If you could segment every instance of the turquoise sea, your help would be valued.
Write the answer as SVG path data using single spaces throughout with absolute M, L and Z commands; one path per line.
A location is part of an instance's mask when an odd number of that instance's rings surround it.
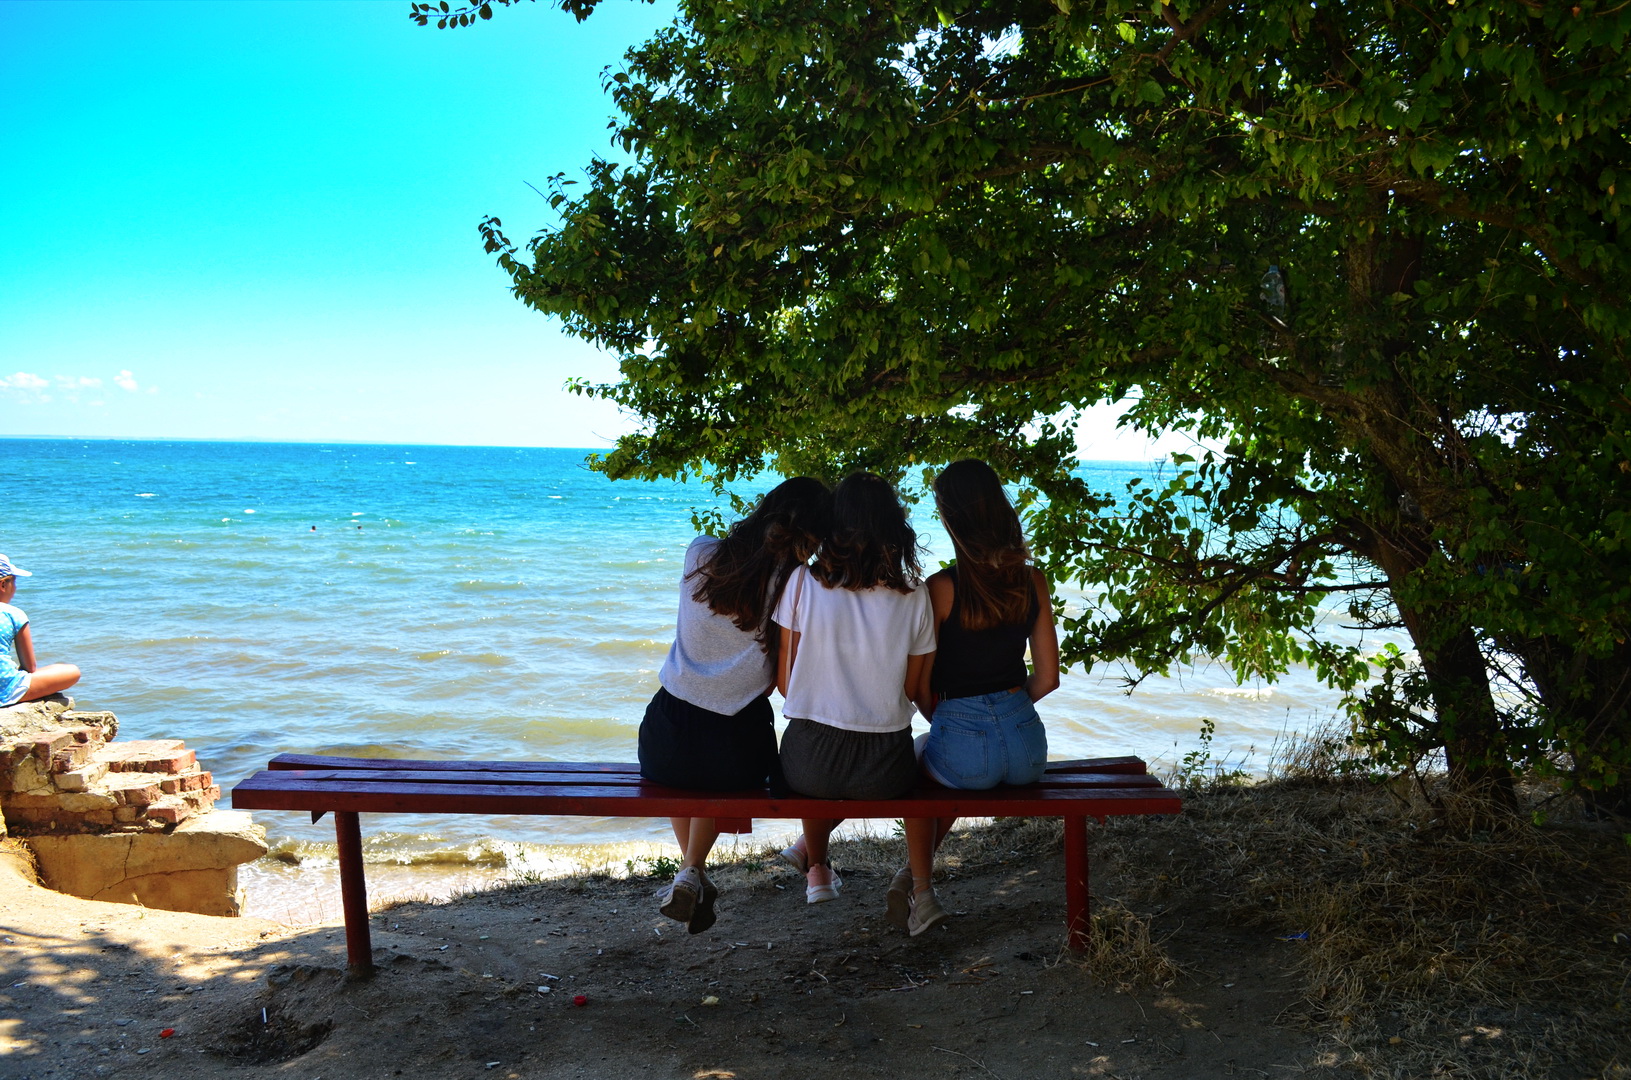
M 86 675 L 72 693 L 81 707 L 114 711 L 124 738 L 181 738 L 197 751 L 225 790 L 283 751 L 375 756 L 634 760 L 637 726 L 670 642 L 682 555 L 692 536 L 691 512 L 714 502 L 700 484 L 610 482 L 585 468 L 583 450 L 414 446 L 0 439 L 1 549 L 36 576 L 22 580 L 16 603 L 30 614 L 40 659 L 78 663 Z M 1042 706 L 1054 758 L 1135 752 L 1166 768 L 1195 746 L 1203 718 L 1217 725 L 1213 756 L 1261 769 L 1276 738 L 1328 719 L 1337 698 L 1300 672 L 1274 686 L 1236 686 L 1224 670 L 1202 667 L 1124 691 L 1119 670 L 1074 671 Z M 667 836 L 666 823 L 623 820 L 364 816 L 371 860 L 401 868 L 395 889 L 433 894 L 594 847 L 606 861 Z M 251 912 L 293 918 L 332 912 L 306 906 L 332 857 L 330 827 L 294 814 L 259 813 L 280 861 L 264 860 L 244 873 Z M 1092 462 L 1084 466 L 1101 487 L 1148 473 L 1148 464 Z M 950 545 L 927 510 L 916 521 L 935 561 Z

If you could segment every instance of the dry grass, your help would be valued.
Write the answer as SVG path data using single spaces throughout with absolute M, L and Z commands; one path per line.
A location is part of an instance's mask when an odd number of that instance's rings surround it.
M 1115 822 L 1095 840 L 1096 854 L 1115 858 L 1121 890 L 1134 902 L 1181 911 L 1210 909 L 1232 922 L 1299 937 L 1305 994 L 1299 1015 L 1329 1034 L 1341 1059 L 1370 1077 L 1631 1077 L 1631 850 L 1620 835 L 1569 820 L 1472 833 L 1450 827 L 1455 808 L 1430 784 L 1413 792 L 1369 780 L 1342 780 L 1323 768 L 1318 754 L 1306 754 L 1272 782 L 1191 792 L 1181 818 Z

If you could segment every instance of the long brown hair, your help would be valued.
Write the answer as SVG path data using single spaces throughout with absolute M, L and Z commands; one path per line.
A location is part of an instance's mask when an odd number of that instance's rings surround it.
M 1033 592 L 1028 551 L 1020 521 L 995 471 L 984 460 L 962 459 L 946 467 L 933 482 L 938 512 L 953 543 L 956 559 L 960 622 L 965 629 L 978 630 L 1024 622 L 1030 614 Z
M 810 573 L 826 587 L 860 590 L 881 586 L 903 593 L 911 593 L 921 579 L 916 533 L 908 523 L 906 512 L 897 493 L 888 482 L 876 474 L 861 472 L 846 477 L 834 491 L 832 525 Z
M 710 555 L 691 573 L 697 582 L 691 596 L 718 614 L 729 617 L 741 631 L 753 634 L 768 655 L 774 656 L 778 635 L 771 633 L 771 615 L 793 570 L 812 555 L 830 526 L 833 496 L 821 481 L 807 476 L 788 479 L 767 493 L 747 516 L 732 525 Z

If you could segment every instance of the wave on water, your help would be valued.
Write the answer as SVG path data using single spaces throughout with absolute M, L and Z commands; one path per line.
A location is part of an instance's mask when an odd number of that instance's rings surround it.
M 614 655 L 645 655 L 657 650 L 666 654 L 671 642 L 649 638 L 628 640 L 604 640 L 591 643 L 586 647 L 595 653 L 606 653 Z
M 1205 690 L 1204 692 L 1215 696 L 1241 700 L 1258 701 L 1272 699 L 1276 694 L 1275 689 L 1268 687 L 1213 687 Z

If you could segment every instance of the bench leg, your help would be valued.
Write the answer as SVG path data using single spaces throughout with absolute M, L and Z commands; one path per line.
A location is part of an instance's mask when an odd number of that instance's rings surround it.
M 1067 913 L 1067 941 L 1069 949 L 1079 952 L 1087 949 L 1091 938 L 1088 840 L 1086 818 L 1082 816 L 1067 816 L 1063 818 L 1064 836 Z
M 373 973 L 371 941 L 358 812 L 335 811 L 335 821 L 340 881 L 349 973 L 352 978 L 365 977 Z

